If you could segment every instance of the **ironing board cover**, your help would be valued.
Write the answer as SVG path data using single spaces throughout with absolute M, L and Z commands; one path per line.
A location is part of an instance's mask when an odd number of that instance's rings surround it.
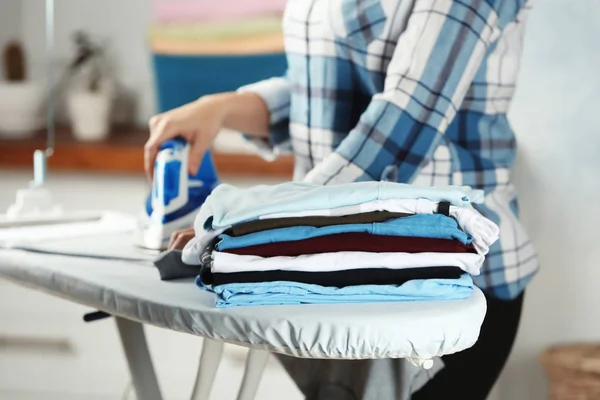
M 363 359 L 394 358 L 411 358 L 415 360 L 425 360 L 463 350 L 473 345 L 477 339 L 486 309 L 485 297 L 477 288 L 470 299 L 453 301 L 371 304 L 239 307 L 228 309 L 215 309 L 213 295 L 197 288 L 192 280 L 165 282 L 159 280 L 158 273 L 151 261 L 153 256 L 135 249 L 128 233 L 106 234 L 41 241 L 32 245 L 38 252 L 10 249 L 0 250 L 0 275 L 14 281 L 115 315 L 165 328 L 292 356 L 306 358 Z M 45 253 L 74 251 L 92 256 L 88 258 Z

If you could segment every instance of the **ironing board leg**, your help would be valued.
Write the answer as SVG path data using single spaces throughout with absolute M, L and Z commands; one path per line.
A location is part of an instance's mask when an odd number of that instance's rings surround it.
M 224 343 L 222 342 L 210 339 L 204 339 L 202 351 L 200 358 L 198 371 L 192 395 L 191 400 L 208 400 L 223 352 Z
M 257 392 L 258 387 L 269 357 L 269 352 L 265 350 L 249 349 L 246 361 L 245 371 L 241 386 L 238 395 L 237 400 L 254 400 Z
M 127 361 L 135 390 L 138 399 L 149 400 L 162 400 L 161 394 L 145 337 L 143 324 L 118 317 L 116 317 L 116 322 Z

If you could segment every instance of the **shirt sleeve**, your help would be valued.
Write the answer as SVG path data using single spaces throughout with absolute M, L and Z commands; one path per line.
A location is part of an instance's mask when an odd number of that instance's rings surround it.
M 270 120 L 269 135 L 268 139 L 261 139 L 245 135 L 244 136 L 248 141 L 254 145 L 258 153 L 266 160 L 273 161 L 280 154 L 291 152 L 289 125 L 290 106 L 291 94 L 291 84 L 285 76 L 272 78 L 238 88 L 238 93 L 251 92 L 260 96 L 266 104 L 270 114 Z
M 405 30 L 399 38 L 386 72 L 383 92 L 375 94 L 356 126 L 340 144 L 337 149 L 306 175 L 305 181 L 320 184 L 330 184 L 369 180 L 381 180 L 391 166 L 399 182 L 411 182 L 421 167 L 429 161 L 449 125 L 452 121 L 480 66 L 489 46 L 496 40 L 500 33 L 497 14 L 486 0 L 416 0 Z

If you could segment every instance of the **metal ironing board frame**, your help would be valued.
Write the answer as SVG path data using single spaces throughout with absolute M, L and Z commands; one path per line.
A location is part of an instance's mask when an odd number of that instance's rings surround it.
M 139 400 L 163 400 L 149 352 L 142 323 L 116 316 L 116 322 L 135 390 Z M 224 342 L 205 338 L 201 354 L 197 373 L 190 400 L 208 400 L 210 395 L 223 352 Z M 246 361 L 244 374 L 238 394 L 237 400 L 253 400 L 256 395 L 260 381 L 268 360 L 269 352 L 265 350 L 249 349 Z

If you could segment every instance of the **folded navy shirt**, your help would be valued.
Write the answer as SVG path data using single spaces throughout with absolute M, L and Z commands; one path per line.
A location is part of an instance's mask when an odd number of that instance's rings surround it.
M 320 272 L 286 271 L 281 270 L 222 273 L 212 273 L 209 268 L 204 268 L 200 274 L 201 282 L 205 285 L 211 285 L 215 286 L 236 283 L 251 283 L 284 281 L 332 287 L 342 287 L 366 285 L 401 285 L 412 280 L 437 279 L 459 279 L 464 272 L 458 267 L 428 267 L 424 268 L 390 269 L 378 268 Z

